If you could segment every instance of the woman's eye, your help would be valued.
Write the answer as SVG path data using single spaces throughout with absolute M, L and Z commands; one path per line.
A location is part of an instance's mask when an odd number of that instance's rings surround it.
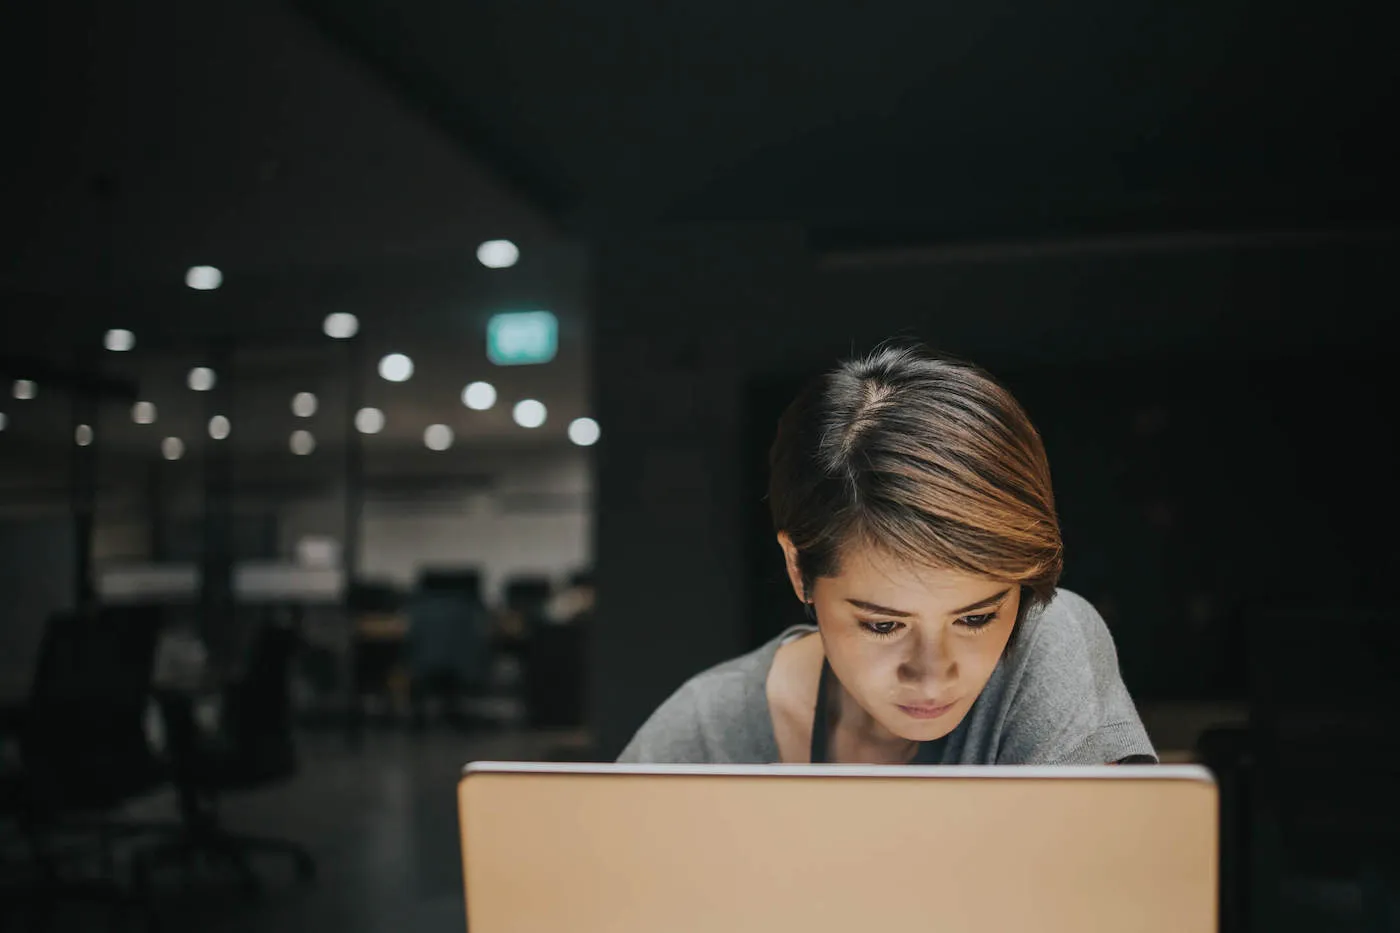
M 975 629 L 979 629 L 988 625 L 997 618 L 997 613 L 994 612 L 971 616 L 966 616 L 960 619 L 958 622 L 968 628 Z
M 886 636 L 894 634 L 900 626 L 900 623 L 892 621 L 870 622 L 872 621 L 863 621 L 859 624 L 865 629 L 875 635 Z

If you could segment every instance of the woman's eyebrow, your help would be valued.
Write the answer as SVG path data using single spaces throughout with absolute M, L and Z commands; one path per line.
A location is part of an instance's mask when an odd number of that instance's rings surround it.
M 990 606 L 998 602 L 1010 593 L 1010 587 L 996 594 L 987 598 L 952 611 L 949 615 L 959 615 Z
M 846 601 L 851 605 L 857 608 L 863 609 L 876 614 L 885 615 L 902 618 L 907 618 L 913 615 L 912 613 L 883 606 L 873 603 L 856 599 L 847 599 Z
M 907 618 L 915 615 L 913 613 L 888 607 L 862 600 L 847 598 L 847 603 L 857 608 L 877 614 L 900 618 Z M 947 614 L 956 616 L 993 605 L 1001 600 L 1010 592 L 1009 588 L 987 598 L 952 611 Z

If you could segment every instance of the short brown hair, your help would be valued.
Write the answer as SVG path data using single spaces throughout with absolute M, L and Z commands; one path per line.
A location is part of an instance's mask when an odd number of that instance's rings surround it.
M 988 373 L 971 364 L 936 356 L 921 347 L 888 347 L 838 367 L 807 386 L 783 413 L 770 452 L 769 502 L 776 530 L 791 536 L 804 582 L 838 573 L 842 549 L 856 540 L 917 564 L 940 567 L 1020 584 L 1030 603 L 1042 605 L 1051 600 L 1062 569 L 1062 545 L 1047 459 L 1041 438 L 1014 397 Z

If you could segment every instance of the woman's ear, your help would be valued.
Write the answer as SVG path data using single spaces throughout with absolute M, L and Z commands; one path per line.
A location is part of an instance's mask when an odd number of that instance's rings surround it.
M 777 540 L 784 553 L 786 567 L 790 582 L 799 600 L 805 603 L 809 600 L 809 595 L 805 593 L 805 589 L 798 559 L 798 551 L 786 531 L 778 533 Z

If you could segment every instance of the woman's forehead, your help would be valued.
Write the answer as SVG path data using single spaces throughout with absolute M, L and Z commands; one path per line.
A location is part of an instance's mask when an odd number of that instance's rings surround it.
M 975 599 L 1004 584 L 991 578 L 931 564 L 923 564 L 893 554 L 882 548 L 862 543 L 843 547 L 837 573 L 827 579 L 842 589 L 877 590 L 883 592 L 896 592 L 923 599 L 955 598 L 970 594 Z

